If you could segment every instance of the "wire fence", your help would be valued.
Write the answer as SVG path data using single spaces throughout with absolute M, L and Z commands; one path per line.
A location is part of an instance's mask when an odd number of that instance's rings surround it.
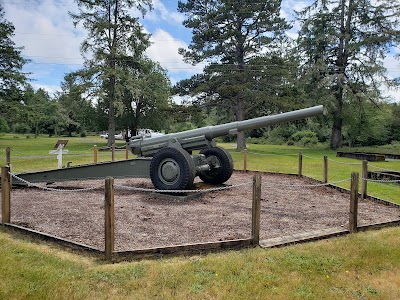
M 237 188 L 252 184 L 252 182 L 246 182 L 238 184 L 205 189 L 172 190 L 164 190 L 148 188 L 137 187 L 120 184 L 117 183 L 113 186 L 120 189 L 141 192 L 158 193 L 169 193 L 173 194 L 194 193 L 201 193 L 214 192 Z M 64 193 L 73 192 L 84 192 L 102 189 L 105 185 L 100 185 L 86 188 L 74 189 L 52 188 L 40 185 L 27 181 L 13 173 L 9 172 L 10 176 L 19 181 L 23 183 L 28 187 L 32 187 L 44 190 L 45 191 L 60 192 Z M 326 186 L 330 186 L 345 182 L 351 180 L 351 178 L 347 178 L 335 181 L 326 183 L 310 184 L 301 184 L 279 183 L 267 183 L 263 184 L 264 187 L 271 188 L 280 188 L 301 189 L 322 187 Z M 377 180 L 365 178 L 360 179 L 368 182 L 391 183 L 400 182 L 400 179 L 396 180 L 385 180 L 387 179 Z
M 179 190 L 162 190 L 147 188 L 128 186 L 120 184 L 115 185 L 116 188 L 141 192 L 164 193 L 172 193 L 176 194 L 183 193 L 201 193 L 225 190 L 239 187 L 250 184 L 248 183 L 243 183 L 236 185 L 231 185 L 207 189 Z M 302 154 L 301 152 L 296 154 L 292 153 L 279 154 L 273 153 L 262 153 L 245 150 L 247 154 L 251 154 L 260 156 L 279 157 L 302 157 L 314 160 L 321 160 L 326 158 L 328 161 L 339 164 L 354 166 L 362 166 L 362 163 L 357 163 L 345 162 L 329 158 L 327 156 L 320 158 Z M 273 183 L 275 184 L 267 183 L 262 186 L 269 188 L 308 188 L 334 185 L 345 182 L 350 180 L 350 178 L 346 178 L 330 182 L 326 182 L 318 184 L 301 184 Z M 44 186 L 29 182 L 19 177 L 13 173 L 9 173 L 12 177 L 27 185 L 29 187 L 33 187 L 48 191 L 67 192 L 83 192 L 90 191 L 102 188 L 102 186 L 98 186 L 78 189 L 71 189 L 53 188 Z M 388 178 L 378 179 L 364 178 L 365 176 L 360 180 L 367 182 L 384 183 L 400 183 L 400 179 L 386 179 Z M 54 158 L 54 155 L 39 155 L 31 156 L 24 155 L 20 156 L 14 156 L 21 159 L 27 159 L 50 158 Z M 389 170 L 369 163 L 367 167 L 379 170 L 383 170 L 389 172 L 400 172 L 395 170 Z M 87 156 L 85 157 L 93 156 L 93 154 L 69 153 L 68 156 Z M 97 147 L 91 147 L 85 151 L 89 151 L 94 149 Z M 14 153 L 20 153 L 14 150 L 13 149 Z M 104 155 L 108 155 L 106 152 Z
M 29 187 L 33 187 L 44 190 L 44 191 L 61 192 L 65 193 L 66 192 L 83 192 L 92 191 L 98 189 L 103 188 L 104 185 L 97 186 L 93 187 L 76 189 L 69 189 L 55 188 L 51 188 L 39 185 L 36 184 L 28 181 L 10 172 L 9 171 L 10 176 L 17 180 L 22 182 L 28 186 Z
M 170 193 L 174 194 L 185 193 L 200 193 L 213 192 L 225 190 L 232 189 L 252 184 L 252 182 L 247 182 L 243 183 L 234 185 L 227 185 L 225 186 L 206 189 L 178 190 L 167 190 L 153 189 L 136 187 L 123 185 L 121 184 L 115 184 L 114 187 L 123 189 L 128 190 L 138 191 L 141 192 L 162 193 Z
M 300 155 L 298 154 L 278 154 L 272 153 L 274 154 L 266 153 L 262 153 L 250 151 L 247 151 L 248 154 L 252 154 L 260 156 L 264 156 L 289 157 L 297 157 Z M 328 161 L 339 164 L 348 165 L 358 166 L 362 166 L 362 162 L 356 162 L 354 163 L 341 161 L 333 159 L 327 157 Z M 393 172 L 400 172 L 400 170 L 391 170 L 370 164 L 368 164 L 368 167 L 371 167 L 376 169 L 388 171 Z M 300 153 L 302 157 L 314 160 L 323 160 L 323 157 L 314 157 L 303 154 Z
M 256 155 L 265 156 L 278 156 L 276 157 L 283 156 L 281 157 L 286 156 L 296 156 L 297 158 L 298 154 L 277 154 L 261 153 L 249 151 L 247 151 L 247 153 Z
M 375 169 L 387 171 L 385 172 L 399 172 L 400 174 L 400 171 L 398 170 L 392 170 L 385 168 L 379 167 L 374 165 L 368 164 L 368 167 L 371 167 Z
M 331 186 L 340 183 L 344 182 L 349 181 L 352 179 L 350 178 L 346 178 L 344 179 L 332 182 L 327 183 L 309 184 L 283 184 L 285 183 L 280 184 L 274 183 L 275 184 L 270 184 L 268 183 L 263 186 L 265 186 L 269 188 L 296 188 L 300 189 L 305 188 L 314 188 L 318 187 Z
M 339 164 L 350 165 L 354 165 L 361 166 L 362 164 L 362 162 L 358 163 L 354 163 L 344 162 L 328 158 L 329 161 Z

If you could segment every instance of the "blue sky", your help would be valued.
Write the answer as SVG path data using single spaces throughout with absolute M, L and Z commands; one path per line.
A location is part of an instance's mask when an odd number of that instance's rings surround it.
M 15 25 L 15 35 L 13 39 L 19 47 L 24 45 L 23 56 L 32 60 L 31 63 L 27 64 L 24 70 L 31 73 L 30 78 L 34 80 L 31 83 L 35 89 L 41 87 L 52 93 L 60 89 L 60 84 L 65 74 L 81 68 L 83 61 L 79 49 L 81 43 L 85 37 L 85 31 L 80 28 L 74 28 L 72 21 L 67 11 L 77 12 L 77 6 L 74 0 L 0 0 L 5 10 L 5 18 Z M 177 0 L 153 0 L 154 11 L 148 12 L 141 21 L 146 31 L 152 34 L 151 40 L 154 44 L 147 50 L 147 55 L 152 59 L 159 62 L 167 71 L 173 84 L 182 79 L 188 78 L 202 70 L 202 65 L 194 66 L 184 63 L 178 52 L 178 48 L 187 47 L 191 39 L 191 32 L 182 25 L 185 16 L 177 12 Z M 293 19 L 293 9 L 299 10 L 307 4 L 308 0 L 282 0 L 282 15 L 288 19 Z M 390 55 L 384 62 L 391 77 L 400 77 L 400 62 Z M 400 92 L 388 91 L 387 94 L 392 96 L 395 101 L 400 101 Z M 296 26 L 290 34 L 295 38 Z

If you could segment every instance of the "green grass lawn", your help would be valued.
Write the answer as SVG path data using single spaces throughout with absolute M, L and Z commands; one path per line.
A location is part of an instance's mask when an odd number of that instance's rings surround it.
M 0 299 L 389 299 L 400 299 L 400 227 L 362 233 L 317 242 L 274 249 L 263 249 L 259 248 L 204 255 L 108 264 L 95 257 L 64 250 L 56 246 L 32 240 L 7 228 L 0 227 Z M 303 174 L 318 179 L 322 179 L 324 154 L 329 157 L 329 182 L 349 178 L 352 171 L 361 172 L 361 161 L 335 157 L 335 151 L 323 149 L 310 149 L 290 146 L 248 145 L 248 169 L 287 173 L 297 173 L 299 150 L 303 153 Z M 5 163 L 5 150 L 7 146 L 12 148 L 12 168 L 14 172 L 32 171 L 57 168 L 56 157 L 48 154 L 58 139 L 45 137 L 29 138 L 19 135 L 17 139 L 12 135 L 1 135 L 0 140 L 0 166 Z M 97 137 L 82 138 L 70 138 L 67 148 L 70 152 L 63 161 L 72 161 L 73 165 L 93 162 L 93 145 L 104 146 L 106 141 Z M 371 184 L 367 187 L 370 193 L 381 198 L 400 203 L 400 187 L 394 184 Z M 243 169 L 243 154 L 236 151 L 233 144 L 225 144 L 232 154 L 236 169 Z M 371 164 L 386 169 L 400 170 L 400 162 L 391 161 Z M 99 152 L 99 161 L 111 160 L 111 152 Z M 125 151 L 117 151 L 117 159 L 125 159 Z M 347 181 L 343 186 L 349 188 Z
M 124 262 L 117 264 L 107 264 L 94 258 L 76 254 L 42 243 L 35 243 L 17 233 L 0 227 L 0 299 L 246 299 L 396 299 L 400 299 L 400 231 L 399 227 L 361 233 L 323 241 L 273 249 L 264 249 L 258 248 L 197 256 L 169 258 L 136 262 Z

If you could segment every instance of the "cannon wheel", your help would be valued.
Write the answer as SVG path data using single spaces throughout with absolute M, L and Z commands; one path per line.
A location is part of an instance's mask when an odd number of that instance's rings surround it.
M 186 189 L 193 185 L 195 175 L 195 167 L 192 158 L 185 150 L 181 149 L 167 147 L 160 150 L 154 155 L 150 165 L 150 177 L 154 186 L 158 189 L 167 190 L 177 190 Z
M 211 147 L 213 148 L 204 149 L 200 151 L 200 155 L 201 154 L 205 155 L 208 161 L 211 162 L 211 170 L 208 171 L 204 171 L 199 174 L 200 179 L 206 183 L 219 184 L 226 182 L 231 176 L 233 172 L 233 161 L 231 156 L 229 152 L 224 149 L 220 147 Z

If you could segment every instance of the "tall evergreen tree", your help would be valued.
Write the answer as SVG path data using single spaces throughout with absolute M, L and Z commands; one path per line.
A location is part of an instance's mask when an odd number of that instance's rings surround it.
M 281 0 L 259 1 L 245 0 L 241 1 L 223 0 L 188 0 L 186 1 L 178 1 L 178 10 L 186 15 L 187 19 L 182 23 L 192 30 L 193 36 L 188 50 L 180 49 L 180 52 L 188 62 L 195 64 L 206 61 L 211 64 L 206 68 L 204 77 L 198 76 L 201 82 L 197 83 L 198 91 L 206 94 L 214 103 L 222 106 L 231 111 L 238 122 L 246 119 L 246 112 L 253 95 L 252 91 L 253 79 L 258 78 L 261 71 L 259 66 L 251 66 L 251 61 L 260 56 L 262 52 L 270 51 L 277 36 L 281 35 L 288 27 L 287 23 L 280 16 Z M 238 149 L 245 148 L 244 132 L 238 132 L 237 145 Z M 254 71 L 258 71 L 257 75 Z
M 23 47 L 17 47 L 12 39 L 14 32 L 15 28 L 11 23 L 4 19 L 4 9 L 0 4 L 0 96 L 4 96 L 10 89 L 23 85 L 27 80 L 26 74 L 21 71 L 23 66 L 29 61 L 20 56 L 23 49 Z
M 342 130 L 344 123 L 344 109 L 347 102 L 362 98 L 376 102 L 380 97 L 379 87 L 382 82 L 391 83 L 386 77 L 382 61 L 393 46 L 400 43 L 400 5 L 399 1 L 384 0 L 380 1 L 368 0 L 314 0 L 312 4 L 301 11 L 298 15 L 301 22 L 301 29 L 299 33 L 299 45 L 305 61 L 305 70 L 312 95 L 316 95 L 316 89 L 319 93 L 319 98 L 324 97 L 328 102 L 328 106 L 332 111 L 332 130 L 330 146 L 335 149 L 342 146 Z
M 100 90 L 105 88 L 108 102 L 108 128 L 109 134 L 108 145 L 114 144 L 115 129 L 116 101 L 118 100 L 117 93 L 117 86 L 119 83 L 120 77 L 118 65 L 136 65 L 145 50 L 149 45 L 149 39 L 147 34 L 143 30 L 137 18 L 130 16 L 128 10 L 134 8 L 138 10 L 144 15 L 146 12 L 146 8 L 151 8 L 151 0 L 76 0 L 79 8 L 79 14 L 70 13 L 75 25 L 82 21 L 83 26 L 88 32 L 88 36 L 81 46 L 82 53 L 91 55 L 91 58 L 85 58 L 86 75 L 89 75 Z
M 4 18 L 4 11 L 0 3 L 0 125 L 0 131 L 6 131 L 10 129 L 13 122 L 16 118 L 16 114 L 21 108 L 22 86 L 27 82 L 27 73 L 22 72 L 22 67 L 29 61 L 22 57 L 21 52 L 24 49 L 21 47 L 17 47 L 12 39 L 15 29 L 13 25 Z

